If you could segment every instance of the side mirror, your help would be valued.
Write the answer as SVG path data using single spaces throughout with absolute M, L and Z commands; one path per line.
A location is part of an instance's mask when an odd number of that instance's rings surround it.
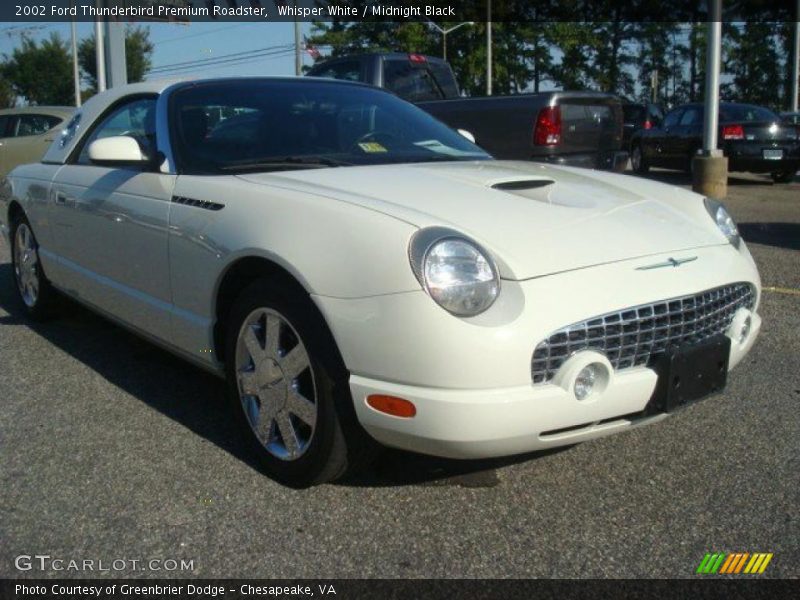
M 143 153 L 138 141 L 129 136 L 113 136 L 96 140 L 89 145 L 88 154 L 92 163 L 104 166 L 143 166 L 150 163 L 151 159 Z
M 476 139 L 472 133 L 466 130 L 458 128 L 457 131 L 458 133 L 473 143 L 476 143 Z

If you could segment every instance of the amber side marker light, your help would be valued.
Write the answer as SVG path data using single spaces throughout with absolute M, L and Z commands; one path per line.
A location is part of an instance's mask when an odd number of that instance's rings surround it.
M 405 418 L 413 418 L 416 414 L 416 408 L 414 404 L 407 400 L 393 396 L 383 395 L 371 395 L 367 397 L 367 404 L 376 410 L 393 416 Z

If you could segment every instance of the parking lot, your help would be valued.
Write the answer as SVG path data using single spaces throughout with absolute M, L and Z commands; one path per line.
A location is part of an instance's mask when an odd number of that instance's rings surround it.
M 767 177 L 742 175 L 730 178 L 728 204 L 760 268 L 765 289 L 760 311 L 765 322 L 756 348 L 730 377 L 728 389 L 655 425 L 567 449 L 502 460 L 460 463 L 389 451 L 359 479 L 300 491 L 285 488 L 262 476 L 234 438 L 234 426 L 226 411 L 221 382 L 83 309 L 70 305 L 64 317 L 40 326 L 25 321 L 14 298 L 7 245 L 0 253 L 0 576 L 92 576 L 86 572 L 17 571 L 15 556 L 44 554 L 69 560 L 192 560 L 193 571 L 169 574 L 203 577 L 472 577 L 691 577 L 706 552 L 771 552 L 775 555 L 763 577 L 800 577 L 800 444 L 800 178 L 790 185 L 773 185 Z M 688 187 L 686 175 L 654 172 L 655 179 Z M 111 576 L 165 576 L 166 572 L 122 569 Z

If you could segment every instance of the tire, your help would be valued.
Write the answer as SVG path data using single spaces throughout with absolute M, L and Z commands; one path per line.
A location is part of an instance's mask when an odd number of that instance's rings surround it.
M 631 165 L 633 170 L 638 174 L 644 174 L 648 173 L 650 166 L 646 160 L 641 149 L 641 145 L 637 143 L 631 148 Z
M 17 296 L 28 316 L 35 320 L 44 320 L 52 315 L 57 293 L 46 278 L 41 263 L 38 251 L 39 247 L 29 221 L 22 213 L 12 218 L 10 231 L 12 267 L 12 277 Z
M 780 171 L 771 173 L 771 177 L 775 183 L 789 183 L 793 181 L 795 177 L 796 171 L 792 170 L 787 171 Z
M 244 439 L 265 473 L 276 480 L 292 487 L 302 488 L 335 480 L 365 465 L 378 448 L 357 421 L 348 384 L 348 373 L 325 323 L 308 296 L 297 291 L 291 286 L 264 279 L 255 282 L 245 289 L 234 303 L 228 319 L 225 335 L 226 369 L 229 399 Z

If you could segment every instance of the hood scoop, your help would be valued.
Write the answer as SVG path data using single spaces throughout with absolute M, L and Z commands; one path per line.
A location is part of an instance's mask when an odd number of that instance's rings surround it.
M 513 192 L 518 192 L 542 188 L 555 184 L 554 180 L 546 179 L 530 179 L 528 180 L 513 180 L 496 183 L 491 186 L 494 189 Z
M 549 179 L 514 179 L 495 183 L 490 186 L 492 189 L 509 193 L 520 197 L 545 203 L 552 203 L 551 192 L 556 181 Z

